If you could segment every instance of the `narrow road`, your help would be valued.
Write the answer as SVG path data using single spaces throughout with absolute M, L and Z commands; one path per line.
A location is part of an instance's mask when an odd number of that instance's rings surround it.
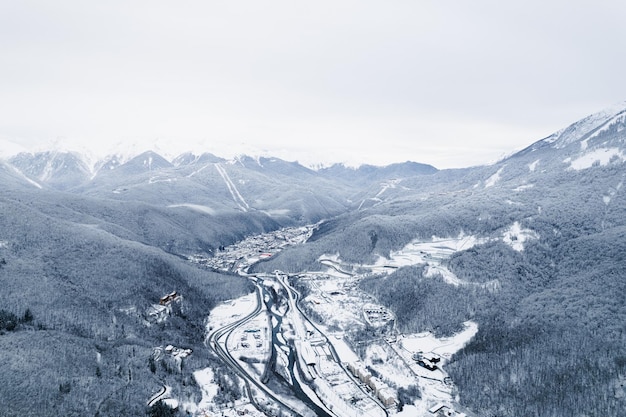
M 219 357 L 245 381 L 247 390 L 248 397 L 253 405 L 262 412 L 264 412 L 254 397 L 251 386 L 255 387 L 261 391 L 269 398 L 273 401 L 297 416 L 301 416 L 301 414 L 290 406 L 286 404 L 264 385 L 248 374 L 248 373 L 229 352 L 227 346 L 230 335 L 235 329 L 245 324 L 257 316 L 262 310 L 262 305 L 261 290 L 257 284 L 256 288 L 257 298 L 257 305 L 254 311 L 245 317 L 238 320 L 211 333 L 207 340 L 208 345 L 216 354 Z M 224 347 L 219 341 L 225 336 Z

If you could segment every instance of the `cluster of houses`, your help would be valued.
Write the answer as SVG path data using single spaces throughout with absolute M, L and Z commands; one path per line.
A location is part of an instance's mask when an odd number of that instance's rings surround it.
M 182 359 L 187 357 L 192 354 L 192 349 L 186 349 L 175 347 L 172 345 L 168 345 L 164 348 L 165 353 L 172 355 L 173 357 Z
M 412 355 L 412 359 L 416 362 L 421 366 L 431 371 L 433 371 L 438 368 L 438 366 L 441 361 L 441 357 L 434 353 L 430 352 L 428 353 L 418 352 Z
M 466 413 L 461 413 L 456 411 L 445 404 L 440 403 L 427 410 L 432 414 L 437 417 L 467 417 Z
M 299 227 L 297 228 L 287 228 L 265 234 L 250 236 L 244 240 L 227 247 L 221 246 L 212 256 L 208 257 L 200 254 L 189 256 L 189 260 L 216 270 L 228 271 L 243 267 L 250 258 L 255 260 L 268 258 L 285 247 L 303 241 L 310 234 L 311 230 L 306 227 Z
M 363 314 L 365 320 L 368 325 L 374 328 L 386 328 L 393 329 L 395 321 L 395 317 L 393 313 L 385 307 L 383 306 L 368 303 L 364 305 L 362 310 Z
M 160 298 L 159 304 L 151 304 L 146 311 L 145 315 L 149 323 L 160 323 L 166 320 L 169 316 L 181 314 L 183 311 L 183 299 L 182 295 L 174 291 Z
M 354 377 L 359 379 L 360 382 L 366 385 L 385 407 L 391 407 L 397 404 L 397 399 L 394 391 L 380 379 L 372 375 L 370 371 L 360 362 L 356 362 L 352 363 L 349 363 L 347 367 Z

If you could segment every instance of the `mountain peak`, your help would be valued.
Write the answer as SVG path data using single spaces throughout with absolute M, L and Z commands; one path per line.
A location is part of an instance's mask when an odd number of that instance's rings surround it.
M 590 115 L 572 124 L 565 128 L 558 131 L 541 141 L 543 143 L 551 144 L 551 146 L 558 149 L 563 148 L 571 144 L 585 139 L 589 136 L 615 122 L 626 114 L 626 101 L 617 103 L 598 112 Z

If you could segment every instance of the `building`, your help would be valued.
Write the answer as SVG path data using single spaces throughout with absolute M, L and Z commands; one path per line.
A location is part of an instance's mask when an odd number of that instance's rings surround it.
M 431 352 L 427 353 L 418 352 L 411 357 L 421 366 L 429 370 L 433 371 L 438 368 L 438 365 L 441 361 L 441 357 L 436 354 Z
M 359 367 L 357 371 L 359 380 L 363 383 L 368 384 L 370 380 L 372 377 L 371 373 L 365 368 L 363 367 Z
M 446 405 L 441 403 L 439 403 L 428 410 L 430 413 L 438 417 L 449 417 L 456 416 L 458 417 L 458 414 L 452 409 Z
M 180 297 L 179 296 L 176 291 L 173 291 L 173 292 L 164 296 L 160 298 L 160 305 L 167 305 L 178 297 Z
M 380 390 L 377 395 L 379 399 L 383 404 L 385 407 L 389 407 L 393 406 L 397 404 L 397 400 L 394 391 L 387 387 Z
M 182 295 L 174 291 L 160 298 L 159 304 L 168 308 L 170 314 L 181 314 L 183 311 L 183 299 Z
M 375 377 L 371 377 L 367 383 L 367 386 L 371 389 L 373 393 L 377 396 L 382 389 L 386 387 L 386 383 L 385 385 L 379 378 Z
M 166 320 L 169 315 L 169 310 L 165 306 L 158 304 L 152 304 L 146 311 L 146 316 L 149 322 L 154 323 L 160 323 Z

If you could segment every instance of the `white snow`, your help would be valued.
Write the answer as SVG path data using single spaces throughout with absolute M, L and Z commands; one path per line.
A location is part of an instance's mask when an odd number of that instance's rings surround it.
M 563 161 L 565 163 L 569 163 L 570 165 L 569 169 L 580 170 L 591 168 L 595 163 L 599 163 L 600 166 L 606 166 L 613 158 L 617 158 L 623 163 L 626 159 L 626 155 L 618 148 L 599 148 L 594 150 L 593 150 L 586 153 L 576 159 L 572 160 L 569 158 Z
M 226 184 L 233 199 L 242 211 L 247 212 L 249 208 L 249 206 L 243 198 L 223 167 L 219 164 L 214 164 L 218 172 L 223 179 Z
M 202 394 L 202 398 L 197 407 L 200 411 L 208 410 L 212 403 L 213 403 L 213 399 L 217 394 L 219 390 L 219 386 L 213 381 L 214 375 L 212 368 L 206 368 L 193 372 L 193 376 L 201 390 Z
M 590 137 L 580 142 L 581 150 L 582 151 L 583 151 L 587 150 L 588 146 L 589 139 L 592 137 Z
M 341 334 L 336 333 L 328 339 L 333 346 L 339 357 L 341 361 L 347 363 L 352 362 L 356 362 L 359 360 L 358 356 L 354 353 Z
M 166 207 L 171 208 L 188 208 L 205 214 L 214 215 L 215 215 L 217 211 L 210 207 L 202 205 L 185 203 L 181 204 L 177 204 L 169 205 Z
M 6 165 L 8 166 L 23 179 L 30 184 L 36 187 L 37 188 L 42 189 L 43 187 L 38 183 L 30 179 L 17 168 L 12 165 L 8 164 Z
M 403 336 L 398 342 L 405 349 L 412 353 L 423 352 L 430 352 L 438 354 L 443 358 L 449 359 L 455 353 L 461 349 L 475 336 L 478 331 L 478 324 L 472 321 L 468 321 L 464 323 L 465 329 L 451 337 L 437 338 L 429 332 L 420 333 L 412 335 Z
M 169 178 L 161 176 L 154 176 L 149 179 L 148 183 L 151 184 L 166 182 L 176 182 L 176 178 Z
M 533 188 L 534 188 L 534 184 L 524 184 L 519 186 L 512 190 L 515 192 L 518 192 L 527 190 Z
M 505 167 L 502 167 L 485 181 L 485 188 L 488 188 L 493 186 L 499 182 L 501 178 L 501 174 L 504 168 Z
M 212 164 L 208 164 L 186 176 L 188 178 L 190 178 L 201 172 L 210 166 Z
M 271 217 L 278 216 L 286 216 L 290 214 L 291 210 L 287 209 L 273 209 L 269 210 L 263 210 L 262 212 L 266 214 Z
M 588 138 L 590 139 L 604 129 L 608 129 L 612 125 L 614 120 L 620 117 L 619 113 L 624 111 L 626 106 L 626 102 L 621 102 L 602 111 L 591 115 L 580 121 L 573 124 L 568 127 L 557 132 L 543 140 L 548 143 L 554 143 L 554 147 L 558 149 L 566 146 L 578 140 L 588 133 L 602 126 L 601 128 Z
M 505 243 L 515 250 L 520 252 L 524 250 L 524 243 L 531 239 L 536 239 L 539 237 L 536 232 L 535 232 L 530 229 L 522 229 L 520 223 L 516 221 L 503 233 L 503 242 Z
M 608 131 L 612 127 L 617 124 L 624 125 L 626 118 L 626 114 L 622 113 L 617 115 L 608 121 L 597 130 L 584 141 L 582 142 L 586 142 L 598 136 L 602 133 Z
M 464 323 L 465 329 L 452 337 L 437 338 L 429 332 L 425 332 L 417 334 L 400 336 L 396 343 L 392 345 L 395 351 L 402 356 L 411 369 L 419 378 L 419 384 L 422 398 L 414 403 L 415 408 L 411 416 L 432 416 L 428 411 L 436 403 L 442 403 L 454 409 L 455 400 L 453 388 L 445 383 L 446 372 L 445 365 L 452 355 L 464 347 L 476 334 L 479 326 L 474 322 L 468 321 Z M 441 357 L 440 369 L 429 371 L 417 364 L 412 358 L 413 354 L 421 352 L 426 354 L 433 353 Z M 401 413 L 397 415 L 408 415 Z
M 435 277 L 440 276 L 446 283 L 457 286 L 467 283 L 460 279 L 445 266 L 437 265 L 428 265 L 425 271 L 424 276 L 429 277 Z
M 414 240 L 398 251 L 392 251 L 388 260 L 381 257 L 377 261 L 376 266 L 388 266 L 397 267 L 408 266 L 426 263 L 432 263 L 433 261 L 447 258 L 455 252 L 468 249 L 478 244 L 484 243 L 488 240 L 460 233 L 458 237 L 441 238 L 433 235 L 430 241 Z
M 603 197 L 603 202 L 607 205 L 610 203 L 612 199 L 622 187 L 623 185 L 623 181 L 619 181 L 621 182 L 614 188 L 610 188 L 607 194 L 609 194 L 604 196 Z
M 536 160 L 528 165 L 529 170 L 530 172 L 534 172 L 535 171 L 538 164 L 539 164 L 540 160 Z
M 414 417 L 419 416 L 418 411 L 418 410 L 415 406 L 411 405 L 405 405 L 402 411 L 394 415 L 397 417 Z
M 207 330 L 215 329 L 223 327 L 252 312 L 256 308 L 257 302 L 257 298 L 255 293 L 251 293 L 234 300 L 224 302 L 213 309 L 208 317 Z

